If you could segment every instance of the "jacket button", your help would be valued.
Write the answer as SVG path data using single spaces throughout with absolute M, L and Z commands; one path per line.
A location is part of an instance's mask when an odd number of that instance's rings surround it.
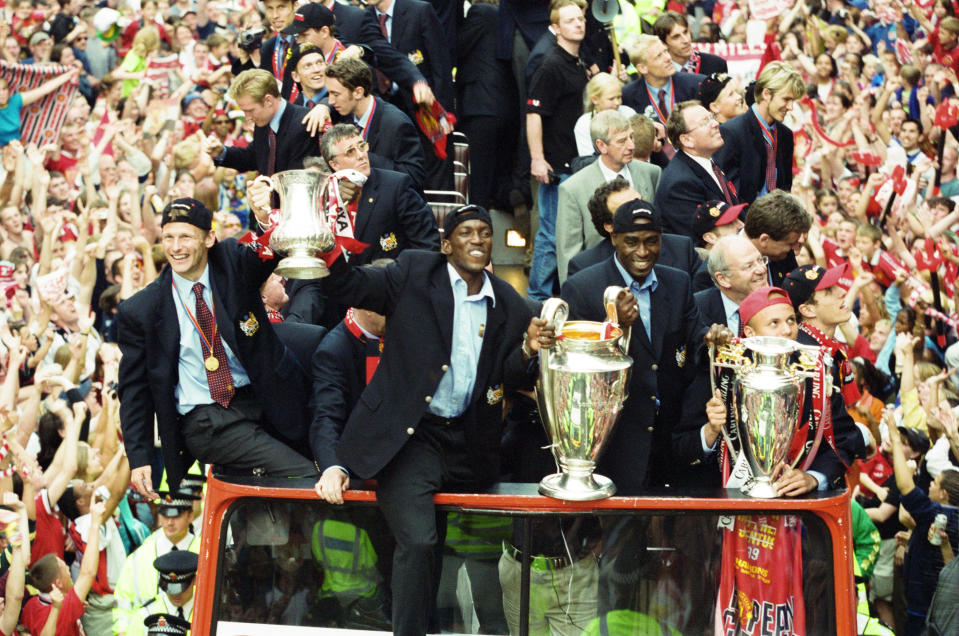
M 651 365 L 651 370 L 656 371 L 658 370 L 658 365 L 654 363 L 654 364 Z
M 427 403 L 431 403 L 432 399 L 432 396 L 426 396 L 425 398 L 425 402 Z
M 411 427 L 406 430 L 408 435 L 412 435 L 415 433 L 415 429 Z
M 655 395 L 651 395 L 650 398 L 650 400 L 655 402 L 656 401 L 656 397 Z
M 647 431 L 651 433 L 654 431 L 654 427 L 650 426 L 651 427 L 647 427 Z
M 443 364 L 441 368 L 442 371 L 444 372 L 448 371 L 449 367 L 449 365 L 445 364 Z

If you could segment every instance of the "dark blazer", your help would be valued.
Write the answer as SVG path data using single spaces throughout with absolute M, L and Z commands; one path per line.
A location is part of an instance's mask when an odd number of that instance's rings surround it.
M 171 289 L 172 272 L 166 267 L 154 282 L 118 306 L 119 342 L 122 353 L 119 376 L 119 391 L 124 440 L 131 467 L 150 465 L 154 456 L 154 420 L 156 416 L 169 485 L 174 489 L 194 460 L 187 450 L 181 433 L 174 392 L 178 384 L 179 330 L 177 314 Z M 254 251 L 230 239 L 210 247 L 208 264 L 219 334 L 238 358 L 249 376 L 258 401 L 263 409 L 264 429 L 291 445 L 307 438 L 309 416 L 306 406 L 309 396 L 309 380 L 293 353 L 282 344 L 266 316 L 259 289 L 275 265 L 275 260 L 262 261 Z M 253 317 L 259 326 L 248 336 L 237 326 Z
M 366 386 L 366 359 L 368 355 L 379 355 L 378 348 L 380 341 L 370 341 L 355 337 L 341 321 L 315 349 L 312 361 L 312 398 L 310 404 L 312 419 L 310 431 L 310 447 L 321 471 L 337 463 L 335 448 L 347 420 Z
M 363 480 L 374 476 L 387 464 L 414 433 L 450 362 L 454 306 L 446 256 L 436 252 L 408 250 L 386 268 L 352 268 L 340 258 L 332 264 L 326 282 L 329 293 L 340 301 L 386 315 L 386 344 L 376 373 L 353 410 L 335 448 L 337 461 Z M 489 274 L 496 299 L 495 303 L 487 302 L 487 319 L 473 393 L 462 417 L 473 476 L 482 483 L 494 480 L 498 476 L 503 414 L 502 396 L 513 389 L 531 386 L 519 347 L 531 317 L 525 302 L 509 284 Z
M 689 382 L 704 330 L 693 298 L 689 274 L 666 266 L 655 265 L 658 287 L 651 295 L 651 341 L 640 321 L 633 325 L 629 353 L 634 360 L 627 399 L 596 471 L 612 479 L 622 494 L 633 493 L 647 485 L 659 485 L 666 481 L 670 464 L 670 441 L 673 426 L 681 409 L 685 388 Z M 561 296 L 569 303 L 570 319 L 601 321 L 606 317 L 601 296 L 608 285 L 624 286 L 623 279 L 611 258 L 572 275 L 563 286 Z
M 663 171 L 656 193 L 655 204 L 662 214 L 665 231 L 689 237 L 695 241 L 696 237 L 692 227 L 693 220 L 697 206 L 709 200 L 725 200 L 722 190 L 711 175 L 683 151 L 678 151 Z M 733 194 L 734 203 L 738 202 Z
M 699 69 L 695 72 L 702 75 L 707 76 L 713 73 L 728 73 L 728 65 L 726 60 L 719 56 L 712 54 L 699 51 L 700 63 Z
M 686 100 L 695 99 L 698 93 L 700 83 L 705 79 L 704 75 L 678 72 L 672 76 L 674 94 L 674 103 L 679 103 Z M 644 78 L 640 77 L 623 87 L 622 93 L 623 103 L 633 108 L 639 113 L 644 113 L 646 107 L 651 105 Z
M 712 288 L 702 290 L 695 293 L 694 298 L 705 325 L 709 326 L 716 324 L 727 325 L 726 318 L 725 308 L 723 304 L 721 291 L 717 287 L 713 286 Z
M 696 252 L 691 240 L 687 237 L 663 233 L 661 249 L 657 264 L 663 265 L 684 271 L 695 280 L 705 269 L 705 264 Z M 615 251 L 609 238 L 604 238 L 600 243 L 578 254 L 571 259 L 568 266 L 568 277 L 590 266 L 608 259 Z
M 740 201 L 752 203 L 758 196 L 765 182 L 766 162 L 766 146 L 760 124 L 751 108 L 744 113 L 722 124 L 720 130 L 725 144 L 713 157 L 726 174 L 728 179 L 735 184 Z M 776 166 L 777 170 L 776 187 L 787 192 L 791 189 L 793 174 L 792 170 L 794 143 L 792 131 L 780 122 L 775 122 L 774 126 L 777 133 L 777 143 Z
M 275 35 L 262 43 L 260 49 L 261 55 L 260 68 L 274 73 L 273 62 L 273 55 L 277 36 Z M 294 69 L 284 63 L 281 86 L 281 96 L 285 99 L 289 100 L 294 84 L 291 73 Z M 342 36 L 337 38 L 345 45 L 355 44 L 363 49 L 363 60 L 373 67 L 376 58 L 372 48 L 365 44 L 352 42 L 344 42 Z M 303 94 L 299 92 L 294 102 L 298 105 L 304 105 Z M 290 57 L 298 51 L 298 45 L 294 43 Z M 319 103 L 327 103 L 325 96 Z M 339 28 L 336 33 L 339 36 Z
M 394 0 L 390 44 L 400 53 L 410 59 L 429 84 L 435 96 L 444 107 L 452 109 L 452 61 L 436 12 L 430 3 L 419 0 Z M 399 85 L 405 94 L 404 105 L 412 105 L 412 94 L 408 86 Z M 365 10 L 379 29 L 375 7 L 371 5 Z M 396 81 L 385 68 L 381 68 L 390 78 Z
M 792 271 L 799 267 L 794 253 L 791 251 L 787 253 L 786 257 L 778 261 L 774 261 L 770 260 L 767 267 L 772 280 L 772 285 L 782 288 L 785 277 Z
M 708 361 L 703 360 L 699 366 L 693 380 L 685 389 L 681 412 L 671 437 L 671 449 L 673 462 L 669 477 L 671 486 L 678 487 L 713 488 L 721 487 L 722 483 L 719 460 L 723 440 L 721 436 L 711 453 L 704 452 L 702 444 L 701 429 L 707 422 L 705 411 L 706 402 L 710 399 L 711 385 L 709 378 Z
M 292 169 L 302 169 L 303 159 L 308 156 L 320 156 L 319 139 L 310 136 L 301 120 L 310 112 L 306 108 L 287 103 L 281 117 L 276 139 L 276 153 L 274 173 Z M 268 126 L 256 126 L 252 143 L 246 147 L 226 147 L 223 159 L 213 161 L 217 165 L 235 169 L 241 172 L 255 171 L 268 177 L 271 173 L 267 171 L 269 159 L 269 139 Z
M 333 2 L 333 11 L 335 18 L 335 29 L 338 39 L 345 44 L 365 45 L 371 49 L 375 56 L 374 66 L 403 88 L 410 91 L 414 83 L 424 80 L 424 76 L 405 54 L 390 44 L 383 36 L 374 13 L 362 9 L 353 5 L 340 2 Z
M 372 167 L 405 173 L 411 178 L 417 190 L 422 191 L 426 177 L 425 160 L 417 129 L 407 115 L 398 108 L 374 95 L 376 103 L 367 134 L 367 140 L 370 144 L 370 158 Z
M 323 314 L 325 303 L 325 297 L 322 290 L 321 281 L 317 280 L 295 279 L 288 279 L 285 288 L 289 299 L 286 305 L 280 310 L 285 323 L 305 323 L 311 325 L 318 325 Z
M 495 32 L 499 8 L 493 5 L 474 3 L 470 8 L 466 19 L 458 30 L 457 61 L 457 71 L 454 89 L 456 93 L 456 114 L 461 121 L 470 117 L 483 116 L 492 116 L 511 121 L 517 119 L 517 107 L 516 88 L 509 63 L 495 57 Z
M 418 193 L 408 175 L 390 170 L 379 170 L 374 168 L 361 190 L 355 222 L 355 234 L 357 239 L 370 245 L 361 254 L 350 257 L 350 264 L 367 264 L 379 258 L 396 258 L 401 251 L 409 248 L 439 251 L 439 233 L 433 213 L 425 201 Z

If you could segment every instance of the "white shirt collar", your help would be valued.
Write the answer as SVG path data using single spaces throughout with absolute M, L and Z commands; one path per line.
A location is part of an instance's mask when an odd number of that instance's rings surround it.
M 596 161 L 601 171 L 606 182 L 612 181 L 614 179 L 618 176 L 622 176 L 630 185 L 630 187 L 633 187 L 633 182 L 628 168 L 628 164 L 625 164 L 619 172 L 614 172 L 606 166 L 601 157 L 598 157 Z
M 683 152 L 691 159 L 703 168 L 706 172 L 713 180 L 716 183 L 720 190 L 722 190 L 722 185 L 719 181 L 714 172 L 712 159 L 693 155 L 684 150 Z

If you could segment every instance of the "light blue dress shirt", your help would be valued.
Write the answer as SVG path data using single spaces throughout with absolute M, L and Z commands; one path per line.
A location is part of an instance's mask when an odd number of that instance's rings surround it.
M 448 271 L 453 292 L 454 308 L 450 365 L 441 380 L 428 407 L 430 412 L 440 417 L 451 418 L 460 416 L 467 408 L 472 394 L 487 320 L 487 297 L 495 307 L 495 298 L 490 278 L 484 273 L 484 282 L 480 291 L 473 295 L 468 295 L 467 284 L 451 264 L 447 264 Z
M 659 93 L 663 91 L 664 95 L 663 98 L 668 110 L 671 109 L 671 94 L 672 82 L 670 78 L 660 89 L 647 84 L 646 85 L 652 97 L 652 103 L 658 106 L 659 100 Z M 669 113 L 662 113 L 667 117 Z M 665 121 L 661 123 L 665 125 Z
M 179 342 L 178 382 L 175 391 L 177 410 L 180 414 L 185 414 L 197 406 L 210 404 L 214 402 L 211 395 L 199 332 L 186 312 L 185 307 L 196 317 L 196 298 L 192 288 L 198 282 L 204 285 L 203 298 L 207 305 L 215 315 L 208 265 L 197 281 L 192 281 L 172 272 L 175 287 L 171 291 L 177 312 L 180 337 Z M 235 389 L 250 384 L 249 376 L 224 339 L 223 344 L 227 357 L 227 362 L 233 378 Z
M 618 259 L 618 255 L 614 255 L 613 260 L 625 283 L 636 299 L 639 310 L 640 319 L 645 329 L 648 338 L 651 342 L 651 301 L 650 297 L 651 293 L 655 291 L 658 286 L 658 281 L 654 268 L 650 273 L 642 284 L 635 280 L 626 270 L 621 264 Z
M 724 294 L 721 291 L 720 294 L 725 313 L 727 326 L 737 337 L 740 332 L 739 305 L 730 299 Z
M 277 101 L 279 101 L 279 106 L 276 112 L 269 122 L 269 125 L 274 134 L 278 134 L 281 119 L 286 107 L 287 101 L 281 98 Z

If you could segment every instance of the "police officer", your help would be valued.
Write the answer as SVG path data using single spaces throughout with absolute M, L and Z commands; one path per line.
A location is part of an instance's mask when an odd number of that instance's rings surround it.
M 157 511 L 160 528 L 150 535 L 139 548 L 126 558 L 114 591 L 118 606 L 114 609 L 114 634 L 127 633 L 131 623 L 135 621 L 139 609 L 158 596 L 160 588 L 160 577 L 153 565 L 158 558 L 172 551 L 199 552 L 200 539 L 192 530 L 193 510 L 194 502 L 199 498 L 182 488 L 175 493 L 162 492 Z
M 144 619 L 144 624 L 147 629 L 148 636 L 185 636 L 189 633 L 190 627 L 189 622 L 174 615 L 166 614 L 153 614 Z
M 146 622 L 149 617 L 156 614 L 164 614 L 178 618 L 189 624 L 192 620 L 196 573 L 198 565 L 198 557 L 196 553 L 184 550 L 175 550 L 167 553 L 154 561 L 153 565 L 159 574 L 161 593 L 138 610 L 138 620 L 132 622 L 125 636 L 138 636 L 151 633 L 146 631 Z

